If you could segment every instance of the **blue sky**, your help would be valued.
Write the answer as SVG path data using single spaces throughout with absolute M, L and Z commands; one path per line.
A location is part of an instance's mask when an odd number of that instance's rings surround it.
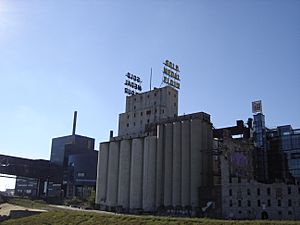
M 181 87 L 179 99 L 179 114 L 203 111 L 209 113 L 215 128 L 233 125 L 237 119 L 247 120 L 251 115 L 251 101 L 262 99 L 267 126 L 272 127 L 280 125 L 290 124 L 295 128 L 300 128 L 299 112 L 300 108 L 300 0 L 215 0 L 155 0 L 151 1 L 121 0 L 0 0 L 0 100 L 1 104 L 0 117 L 0 153 L 22 157 L 50 159 L 51 138 L 71 134 L 73 110 L 78 110 L 77 133 L 95 138 L 98 147 L 99 142 L 107 140 L 111 129 L 117 134 L 118 114 L 125 110 L 125 96 L 123 92 L 125 73 L 129 72 L 142 76 L 144 91 L 149 89 L 150 68 L 153 67 L 153 85 L 158 87 L 162 79 L 162 62 L 168 59 L 181 66 Z

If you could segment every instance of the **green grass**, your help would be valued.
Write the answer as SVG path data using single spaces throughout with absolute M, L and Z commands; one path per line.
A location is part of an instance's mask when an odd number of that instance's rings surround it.
M 44 202 L 36 201 L 32 202 L 29 200 L 14 199 L 15 203 L 16 204 L 28 207 L 32 207 L 32 205 L 40 209 L 42 208 L 44 209 L 48 207 L 50 211 L 33 216 L 19 219 L 14 219 L 8 220 L 2 223 L 4 225 L 95 225 L 99 224 L 103 225 L 107 224 L 111 225 L 111 224 L 115 225 L 119 224 L 128 225 L 163 225 L 167 224 L 174 225 L 182 225 L 180 224 L 189 225 L 245 225 L 292 225 L 300 224 L 300 222 L 290 221 L 239 221 L 219 220 L 191 218 L 174 218 L 164 217 L 142 216 L 131 216 L 106 214 L 91 212 L 86 212 L 66 210 L 61 210 L 52 208 L 47 206 Z
M 53 208 L 48 206 L 48 205 L 45 201 L 41 200 L 35 200 L 33 201 L 29 199 L 15 198 L 10 198 L 7 200 L 7 204 L 8 203 L 21 206 L 28 208 L 40 209 L 47 210 L 52 210 Z

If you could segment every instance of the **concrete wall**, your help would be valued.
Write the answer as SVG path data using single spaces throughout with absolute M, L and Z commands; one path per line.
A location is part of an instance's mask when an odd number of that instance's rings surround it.
M 125 139 L 101 144 L 100 159 L 100 164 L 98 165 L 99 175 L 96 182 L 104 187 L 97 187 L 97 202 L 106 206 L 121 206 L 125 209 L 133 210 L 136 209 L 142 209 L 145 211 L 154 211 L 161 206 L 170 207 L 182 207 L 191 206 L 195 208 L 199 207 L 199 198 L 202 196 L 198 189 L 203 186 L 208 186 L 211 174 L 209 170 L 211 161 L 212 129 L 211 124 L 200 116 L 195 116 L 197 118 L 180 120 L 163 124 L 157 126 L 157 136 L 148 136 L 132 139 Z
M 111 142 L 109 146 L 109 151 L 108 170 L 107 189 L 107 202 L 106 202 L 108 206 L 116 206 L 117 204 L 118 191 L 119 167 L 119 142 Z
M 97 175 L 96 195 L 96 204 L 103 204 L 106 202 L 107 184 L 108 171 L 109 151 L 109 143 L 101 143 L 100 145 L 100 149 L 98 155 Z
M 120 157 L 119 170 L 118 191 L 118 205 L 122 205 L 125 208 L 129 208 L 130 190 L 130 175 L 131 155 L 131 141 L 129 140 L 122 140 L 120 146 Z
M 142 139 L 133 139 L 132 141 L 132 145 L 131 166 L 131 170 L 130 191 L 130 208 L 133 209 L 141 209 L 142 207 L 142 201 L 143 195 L 142 191 L 143 183 L 143 158 L 144 150 L 143 148 L 144 144 L 144 140 Z
M 168 86 L 161 88 L 135 95 L 126 97 L 126 112 L 119 115 L 119 127 L 118 136 L 130 135 L 144 132 L 146 125 L 152 123 L 161 121 L 161 119 L 172 118 L 178 115 L 178 91 L 171 87 Z

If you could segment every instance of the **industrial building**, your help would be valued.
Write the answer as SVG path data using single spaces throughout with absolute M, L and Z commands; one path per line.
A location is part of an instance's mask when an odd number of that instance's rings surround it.
M 65 197 L 72 197 L 76 196 L 78 197 L 85 198 L 89 196 L 92 190 L 95 190 L 96 184 L 96 174 L 97 158 L 98 152 L 94 150 L 94 144 L 95 140 L 92 138 L 79 135 L 76 134 L 76 129 L 77 113 L 75 110 L 74 117 L 73 128 L 72 135 L 54 138 L 52 140 L 50 162 L 55 165 L 62 167 L 62 172 L 57 175 L 59 182 L 54 183 L 50 183 L 48 189 L 48 196 L 58 196 L 62 195 Z
M 129 212 L 143 211 L 154 212 L 160 209 L 191 209 L 195 211 L 207 203 L 207 191 L 212 185 L 211 167 L 212 163 L 212 126 L 209 115 L 202 112 L 178 117 L 178 91 L 171 87 L 167 86 L 162 88 L 131 96 L 126 96 L 126 112 L 119 115 L 119 133 L 117 137 L 111 137 L 109 142 L 101 143 L 99 152 L 96 197 L 96 203 L 101 209 L 112 210 L 120 209 Z
M 263 182 L 256 181 L 256 175 L 255 170 L 260 169 L 257 165 L 261 162 L 255 162 L 256 158 L 256 147 L 253 136 L 244 134 L 251 134 L 252 126 L 248 123 L 251 126 L 245 127 L 240 120 L 236 127 L 232 127 L 220 129 L 214 131 L 214 151 L 213 164 L 214 186 L 212 190 L 212 195 L 216 204 L 213 210 L 209 212 L 211 216 L 224 218 L 237 219 L 271 219 L 282 220 L 280 219 L 296 220 L 300 220 L 300 185 L 294 182 L 288 182 L 281 179 L 275 181 Z M 272 159 L 268 158 L 268 162 L 271 163 Z

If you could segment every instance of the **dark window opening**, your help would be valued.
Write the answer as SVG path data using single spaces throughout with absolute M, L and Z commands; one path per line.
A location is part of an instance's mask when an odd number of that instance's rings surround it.
M 268 207 L 272 206 L 271 205 L 271 200 L 269 199 L 268 198 L 267 203 Z
M 247 202 L 247 206 L 250 207 L 251 207 L 251 201 L 249 199 Z
M 251 195 L 250 189 L 247 189 L 247 195 L 251 196 L 249 195 Z
M 261 205 L 261 204 L 260 200 L 257 200 L 257 206 L 260 207 Z
M 151 110 L 147 110 L 146 113 L 148 115 L 150 115 L 151 114 Z
M 267 188 L 267 195 L 270 195 L 271 193 L 271 189 L 269 188 Z
M 291 187 L 288 187 L 288 193 L 290 196 L 291 192 Z
M 238 200 L 238 206 L 241 207 L 241 200 Z
M 277 205 L 280 207 L 281 207 L 281 200 L 278 200 L 277 204 L 278 203 Z
M 261 189 L 257 188 L 257 193 L 258 197 L 260 194 L 260 190 Z
M 229 189 L 229 196 L 232 196 L 232 189 Z
M 288 199 L 288 206 L 291 207 L 292 205 L 292 200 L 290 199 Z

